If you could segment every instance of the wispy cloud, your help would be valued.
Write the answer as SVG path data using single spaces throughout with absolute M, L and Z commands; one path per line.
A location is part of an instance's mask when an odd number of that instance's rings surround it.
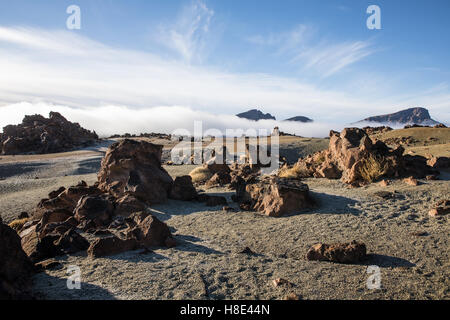
M 350 41 L 339 43 L 334 43 L 327 40 L 320 39 L 317 30 L 312 27 L 304 25 L 299 25 L 289 31 L 275 33 L 271 33 L 267 35 L 258 35 L 246 38 L 247 41 L 256 45 L 273 46 L 275 54 L 282 54 L 286 56 L 288 62 L 292 64 L 298 65 L 299 69 L 303 71 L 308 70 L 313 71 L 321 77 L 328 77 L 340 71 L 346 67 L 361 60 L 375 52 L 372 41 Z
M 324 77 L 330 76 L 338 72 L 348 66 L 359 61 L 373 53 L 372 45 L 370 41 L 353 41 L 355 42 L 350 42 L 328 45 L 330 44 L 324 44 L 309 48 L 303 50 L 290 61 L 295 62 L 300 62 L 307 69 L 315 69 Z
M 160 26 L 160 31 L 158 37 L 159 42 L 169 48 L 176 51 L 187 63 L 199 61 L 202 59 L 208 39 L 209 35 L 211 21 L 214 15 L 214 11 L 208 8 L 205 3 L 200 0 L 195 0 L 189 5 L 184 7 L 177 20 L 174 24 Z

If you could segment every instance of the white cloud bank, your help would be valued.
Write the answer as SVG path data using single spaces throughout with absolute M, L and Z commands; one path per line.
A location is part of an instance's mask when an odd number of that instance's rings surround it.
M 177 130 L 188 130 L 189 134 L 194 134 L 194 123 L 201 120 L 202 133 L 205 134 L 207 129 L 217 129 L 225 136 L 227 129 L 236 130 L 240 129 L 245 131 L 249 129 L 257 131 L 266 130 L 261 133 L 270 133 L 275 126 L 279 127 L 281 131 L 309 137 L 327 137 L 331 127 L 336 130 L 342 129 L 342 124 L 320 123 L 300 123 L 269 120 L 262 120 L 257 122 L 239 118 L 233 115 L 221 114 L 214 114 L 207 112 L 195 111 L 188 108 L 179 106 L 167 107 L 157 107 L 142 109 L 133 109 L 117 106 L 102 106 L 94 108 L 76 108 L 45 103 L 34 103 L 22 102 L 1 107 L 0 127 L 10 124 L 20 124 L 25 115 L 34 114 L 40 114 L 47 117 L 50 111 L 57 111 L 61 113 L 70 121 L 77 122 L 86 129 L 95 130 L 101 137 L 107 137 L 113 134 L 122 134 L 126 133 L 135 134 L 150 132 L 173 133 Z

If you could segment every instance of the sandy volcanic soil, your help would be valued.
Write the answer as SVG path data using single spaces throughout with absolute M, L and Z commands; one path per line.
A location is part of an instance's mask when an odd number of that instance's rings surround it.
M 348 189 L 339 182 L 322 179 L 307 179 L 307 183 L 321 206 L 317 209 L 281 218 L 266 217 L 252 212 L 225 213 L 219 208 L 207 208 L 201 203 L 172 201 L 152 208 L 152 212 L 171 227 L 179 245 L 172 249 L 156 249 L 153 253 L 143 254 L 138 250 L 107 258 L 91 259 L 83 255 L 58 258 L 65 268 L 35 275 L 34 290 L 49 299 L 281 299 L 288 293 L 295 292 L 305 299 L 449 299 L 449 235 L 448 218 L 429 218 L 427 212 L 431 203 L 448 196 L 450 189 L 449 180 L 428 182 L 416 187 L 406 186 L 400 181 L 384 189 L 376 185 L 358 189 Z M 323 262 L 309 262 L 303 258 L 309 246 L 317 242 L 349 241 L 355 239 L 365 242 L 371 257 L 362 265 L 346 265 Z M 82 268 L 82 290 L 68 290 L 66 286 L 66 268 L 70 264 Z M 382 289 L 369 291 L 366 286 L 368 265 L 379 265 L 381 272 Z M 372 194 L 380 189 L 399 192 L 395 200 L 384 200 Z M 272 287 L 271 280 L 279 277 L 288 279 L 293 286 Z M 190 172 L 189 166 L 167 168 L 174 175 Z M 232 193 L 225 189 L 212 189 L 207 192 L 226 195 L 228 200 Z M 257 254 L 251 255 L 238 253 L 247 245 Z M 413 236 L 417 232 L 426 232 L 426 236 Z
M 34 291 L 38 297 L 50 299 L 280 299 L 293 291 L 305 299 L 450 299 L 450 274 L 448 217 L 432 218 L 426 213 L 435 201 L 449 197 L 450 191 L 450 173 L 444 173 L 439 181 L 424 181 L 418 186 L 409 186 L 398 180 L 386 188 L 375 184 L 363 188 L 349 189 L 338 181 L 322 179 L 305 179 L 320 205 L 315 209 L 280 218 L 265 217 L 251 212 L 226 213 L 219 208 L 209 208 L 200 203 L 173 201 L 150 208 L 152 213 L 168 224 L 178 242 L 178 246 L 171 249 L 156 249 L 153 253 L 141 254 L 139 250 L 107 258 L 91 259 L 84 254 L 59 257 L 63 269 L 49 270 L 34 277 Z M 69 186 L 83 179 L 89 183 L 95 182 L 99 159 L 95 160 L 76 157 L 54 162 L 45 162 L 43 166 L 32 166 L 28 172 L 22 163 L 15 163 L 17 171 L 10 170 L 5 180 L 0 181 L 0 211 L 5 220 L 11 220 L 16 214 L 33 207 L 50 191 L 62 185 Z M 371 257 L 361 265 L 351 265 L 306 261 L 304 257 L 309 246 L 317 242 L 350 241 L 354 239 L 365 242 Z M 82 280 L 81 290 L 68 290 L 66 284 L 67 279 L 66 268 L 74 264 L 81 268 Z M 379 265 L 381 273 L 381 290 L 369 290 L 366 285 L 368 265 Z M 172 176 L 187 174 L 194 166 L 166 166 Z M 395 199 L 385 200 L 374 195 L 379 190 L 397 191 Z M 230 199 L 232 192 L 222 188 L 205 190 L 209 193 L 225 195 L 232 206 L 236 206 Z M 270 282 L 276 278 L 285 278 L 293 284 L 276 288 Z M 246 245 L 256 253 L 252 255 L 239 253 Z M 81 166 L 79 161 L 92 161 L 90 166 Z M 412 235 L 418 232 L 425 232 L 423 236 Z M 38 173 L 39 179 L 32 178 Z

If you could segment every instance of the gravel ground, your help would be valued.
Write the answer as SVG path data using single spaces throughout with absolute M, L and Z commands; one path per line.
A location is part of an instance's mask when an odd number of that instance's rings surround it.
M 49 299 L 280 299 L 293 292 L 305 299 L 449 299 L 449 230 L 447 217 L 437 219 L 428 217 L 427 212 L 433 202 L 448 196 L 450 187 L 449 180 L 427 182 L 415 187 L 405 185 L 400 181 L 384 188 L 377 185 L 356 189 L 349 189 L 337 181 L 322 179 L 307 179 L 313 195 L 320 203 L 319 208 L 280 218 L 267 217 L 251 212 L 226 213 L 219 208 L 208 208 L 199 203 L 172 201 L 152 208 L 153 214 L 168 224 L 178 242 L 178 246 L 171 249 L 157 249 L 147 255 L 134 251 L 108 258 L 92 259 L 82 255 L 58 258 L 65 268 L 38 274 L 34 279 L 34 289 L 40 295 Z M 365 242 L 370 256 L 363 264 L 353 265 L 306 261 L 304 257 L 309 246 L 317 242 L 350 241 L 354 239 Z M 81 267 L 82 279 L 81 290 L 68 290 L 66 284 L 66 269 L 70 264 Z M 367 289 L 368 265 L 378 265 L 381 273 L 381 289 Z M 382 199 L 373 194 L 379 190 L 398 191 L 396 198 L 389 200 Z M 173 176 L 189 172 L 192 168 L 182 166 L 167 168 Z M 208 189 L 208 193 L 224 195 L 230 200 L 231 193 L 225 188 Z M 270 282 L 276 278 L 288 279 L 292 284 L 275 287 Z M 250 255 L 238 253 L 247 246 L 256 254 Z M 417 232 L 425 232 L 425 236 L 413 236 Z
M 418 186 L 409 186 L 398 180 L 386 188 L 376 184 L 356 189 L 349 189 L 338 181 L 323 179 L 304 179 L 319 204 L 318 208 L 279 218 L 267 217 L 251 212 L 224 213 L 220 208 L 209 208 L 200 203 L 169 200 L 166 204 L 151 207 L 152 213 L 168 224 L 178 242 L 177 247 L 170 249 L 157 249 L 147 254 L 133 251 L 107 258 L 92 259 L 83 254 L 58 257 L 64 268 L 38 273 L 34 278 L 34 290 L 38 297 L 50 299 L 280 299 L 293 292 L 305 299 L 449 299 L 449 236 L 448 217 L 430 218 L 427 213 L 435 201 L 446 198 L 450 193 L 450 174 L 446 173 L 437 181 L 424 181 Z M 30 210 L 51 191 L 63 185 L 67 187 L 83 180 L 91 184 L 96 180 L 96 174 L 100 159 L 98 154 L 64 158 L 0 164 L 4 180 L 0 181 L 0 212 L 4 220 L 11 221 L 22 211 Z M 350 241 L 354 239 L 365 242 L 370 256 L 363 264 L 353 265 L 306 261 L 304 257 L 308 247 L 317 242 Z M 65 270 L 72 265 L 80 266 L 82 281 L 81 290 L 68 290 L 66 284 L 68 275 Z M 367 269 L 369 265 L 378 265 L 381 273 L 381 289 L 368 289 L 366 283 L 369 276 Z M 166 166 L 172 176 L 187 174 L 194 166 Z M 235 206 L 230 199 L 232 192 L 221 187 L 206 192 L 226 196 L 231 206 Z M 373 194 L 381 190 L 397 192 L 393 199 L 385 200 Z M 292 284 L 275 287 L 270 282 L 276 278 L 288 279 Z M 248 246 L 255 254 L 250 255 L 238 253 Z M 423 236 L 412 235 L 421 231 Z

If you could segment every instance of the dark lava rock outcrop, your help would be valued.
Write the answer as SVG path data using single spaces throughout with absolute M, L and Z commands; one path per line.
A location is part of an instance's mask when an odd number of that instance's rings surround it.
M 15 231 L 8 226 L 0 222 L 0 300 L 14 300 L 31 299 L 31 277 L 35 271 L 32 263 L 23 250 L 21 246 L 20 238 Z
M 31 115 L 25 116 L 21 124 L 4 126 L 2 135 L 0 133 L 0 150 L 1 154 L 8 155 L 35 153 L 39 154 L 61 152 L 90 145 L 94 143 L 99 139 L 96 133 L 83 128 L 77 123 L 73 123 L 64 118 L 60 113 L 54 112 L 50 112 L 49 118 L 46 118 L 41 115 Z

